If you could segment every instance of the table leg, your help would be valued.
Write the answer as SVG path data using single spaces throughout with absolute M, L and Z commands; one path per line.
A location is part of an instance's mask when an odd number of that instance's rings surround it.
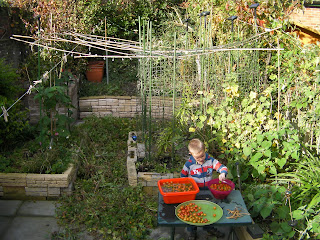
M 234 232 L 234 227 L 232 226 L 228 236 L 228 240 L 230 240 L 230 236 L 231 236 L 231 240 L 232 240 L 236 239 L 234 238 L 235 230 Z
M 175 227 L 171 227 L 171 240 L 174 240 L 175 232 Z

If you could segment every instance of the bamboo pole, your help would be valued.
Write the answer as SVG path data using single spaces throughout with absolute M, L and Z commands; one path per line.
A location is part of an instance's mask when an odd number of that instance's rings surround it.
M 109 84 L 109 69 L 108 62 L 108 58 L 105 59 L 106 63 L 106 76 L 107 84 Z M 107 29 L 106 16 L 105 19 L 105 40 L 107 40 Z M 105 52 L 107 56 L 108 54 L 108 50 L 106 45 L 105 47 Z
M 151 133 L 152 127 L 151 128 L 152 118 L 152 61 L 150 57 L 149 62 L 149 152 L 148 156 L 149 162 L 151 159 L 151 143 L 152 131 Z M 152 56 L 152 22 L 150 22 L 149 32 L 150 36 L 149 38 L 150 56 Z
M 280 84 L 280 50 L 278 50 L 278 77 L 278 109 L 277 114 L 278 112 L 277 123 L 277 129 L 279 132 L 280 125 L 279 127 L 280 123 L 280 99 L 281 95 Z M 279 37 L 277 40 L 278 47 L 278 49 L 280 44 L 279 41 Z
M 147 83 L 146 66 L 147 60 L 148 59 L 144 58 L 140 60 L 144 61 L 143 62 L 143 80 L 142 78 L 143 84 L 143 94 L 144 92 L 143 98 L 142 100 L 144 105 L 143 112 L 143 119 L 144 133 L 146 133 L 147 127 L 147 111 L 146 106 L 147 108 L 146 101 L 147 103 L 146 94 L 146 81 Z M 146 52 L 146 24 L 144 20 L 143 22 L 143 53 L 145 56 Z M 145 141 L 145 145 L 147 145 L 146 139 Z M 146 136 L 145 134 L 144 137 Z M 148 32 L 147 33 L 148 35 Z
M 173 103 L 172 116 L 173 114 L 172 121 L 172 128 L 174 131 L 173 133 L 174 135 L 173 137 L 175 137 L 175 106 L 176 92 L 176 31 L 174 34 L 174 50 L 173 67 Z M 175 150 L 174 146 L 174 142 L 172 142 L 172 161 L 174 158 L 174 154 Z

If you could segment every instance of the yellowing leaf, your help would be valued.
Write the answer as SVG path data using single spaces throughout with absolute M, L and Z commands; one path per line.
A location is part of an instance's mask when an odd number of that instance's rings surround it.
M 189 132 L 195 132 L 196 130 L 194 127 L 190 127 L 189 130 Z
M 207 124 L 211 126 L 212 125 L 215 123 L 212 117 L 211 116 L 207 122 Z
M 257 93 L 255 92 L 250 92 L 250 96 L 249 94 L 250 99 L 253 99 L 257 97 Z

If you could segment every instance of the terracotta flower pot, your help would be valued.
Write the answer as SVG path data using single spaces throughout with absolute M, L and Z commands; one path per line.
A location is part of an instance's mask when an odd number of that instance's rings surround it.
M 87 67 L 86 76 L 88 81 L 95 82 L 101 82 L 103 78 L 104 72 L 104 61 L 92 61 L 94 62 L 89 62 Z

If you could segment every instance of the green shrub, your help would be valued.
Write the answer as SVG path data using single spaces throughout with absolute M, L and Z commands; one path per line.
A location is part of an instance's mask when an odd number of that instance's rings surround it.
M 0 119 L 0 151 L 11 149 L 16 146 L 16 144 L 20 143 L 33 136 L 32 135 L 27 119 L 27 112 L 22 106 L 20 102 L 15 103 L 19 96 L 18 94 L 22 91 L 18 83 L 19 75 L 15 73 L 15 69 L 5 63 L 4 59 L 0 59 L 0 106 L 4 106 L 6 109 L 11 108 L 8 110 L 9 118 L 7 123 L 2 115 Z

